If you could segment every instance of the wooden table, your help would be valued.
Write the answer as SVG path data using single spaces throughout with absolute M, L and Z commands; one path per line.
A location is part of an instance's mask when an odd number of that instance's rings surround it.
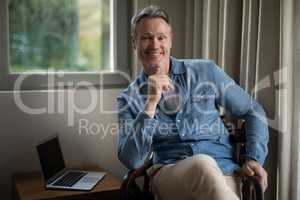
M 29 173 L 22 173 L 14 174 L 13 177 L 14 190 L 13 199 L 18 200 L 34 200 L 38 199 L 57 200 L 70 200 L 68 199 L 77 200 L 95 200 L 93 199 L 102 200 L 115 200 L 120 199 L 120 191 L 121 183 L 116 179 L 109 174 L 108 174 L 101 180 L 97 184 L 91 191 L 82 191 L 60 190 L 50 190 L 45 188 L 43 180 L 39 172 L 33 172 Z M 86 170 L 101 171 L 101 169 L 97 167 L 83 169 Z

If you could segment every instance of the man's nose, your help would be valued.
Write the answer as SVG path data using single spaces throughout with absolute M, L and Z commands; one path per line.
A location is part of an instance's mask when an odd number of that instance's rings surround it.
M 159 47 L 159 43 L 158 39 L 154 37 L 153 39 L 152 37 L 151 43 L 151 47 L 155 49 Z

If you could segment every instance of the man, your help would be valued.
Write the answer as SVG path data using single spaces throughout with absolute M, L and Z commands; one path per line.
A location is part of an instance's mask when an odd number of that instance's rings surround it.
M 140 167 L 149 156 L 150 152 L 154 152 L 154 166 L 148 171 L 151 178 L 152 187 L 156 199 L 204 199 L 219 200 L 226 199 L 230 200 L 239 199 L 238 187 L 239 181 L 235 174 L 239 167 L 234 161 L 234 150 L 229 139 L 229 135 L 220 118 L 218 110 L 221 105 L 234 116 L 245 119 L 247 126 L 245 156 L 246 160 L 242 168 L 248 176 L 257 176 L 265 190 L 267 186 L 267 174 L 262 167 L 267 154 L 268 131 L 264 111 L 261 106 L 246 93 L 225 73 L 213 62 L 209 60 L 179 60 L 169 56 L 172 45 L 172 30 L 167 14 L 157 6 L 149 6 L 139 11 L 132 19 L 132 34 L 133 46 L 136 50 L 139 58 L 143 65 L 143 69 L 135 81 L 128 86 L 118 97 L 119 121 L 120 125 L 119 132 L 118 157 L 129 169 Z

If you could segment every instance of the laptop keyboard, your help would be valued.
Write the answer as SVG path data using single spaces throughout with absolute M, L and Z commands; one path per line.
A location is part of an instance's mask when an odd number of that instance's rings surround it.
M 55 186 L 65 186 L 70 187 L 72 186 L 85 175 L 88 173 L 85 172 L 69 172 L 67 173 L 53 184 Z

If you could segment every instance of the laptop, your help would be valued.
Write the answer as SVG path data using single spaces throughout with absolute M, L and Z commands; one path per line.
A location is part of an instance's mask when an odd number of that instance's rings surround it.
M 58 189 L 79 190 L 83 190 L 87 191 L 92 189 L 97 183 L 99 181 L 107 174 L 103 172 L 99 172 L 76 170 L 65 169 L 65 164 L 59 142 L 59 137 L 56 135 L 42 141 L 36 146 L 41 166 L 43 178 L 44 178 L 45 186 L 48 189 Z

